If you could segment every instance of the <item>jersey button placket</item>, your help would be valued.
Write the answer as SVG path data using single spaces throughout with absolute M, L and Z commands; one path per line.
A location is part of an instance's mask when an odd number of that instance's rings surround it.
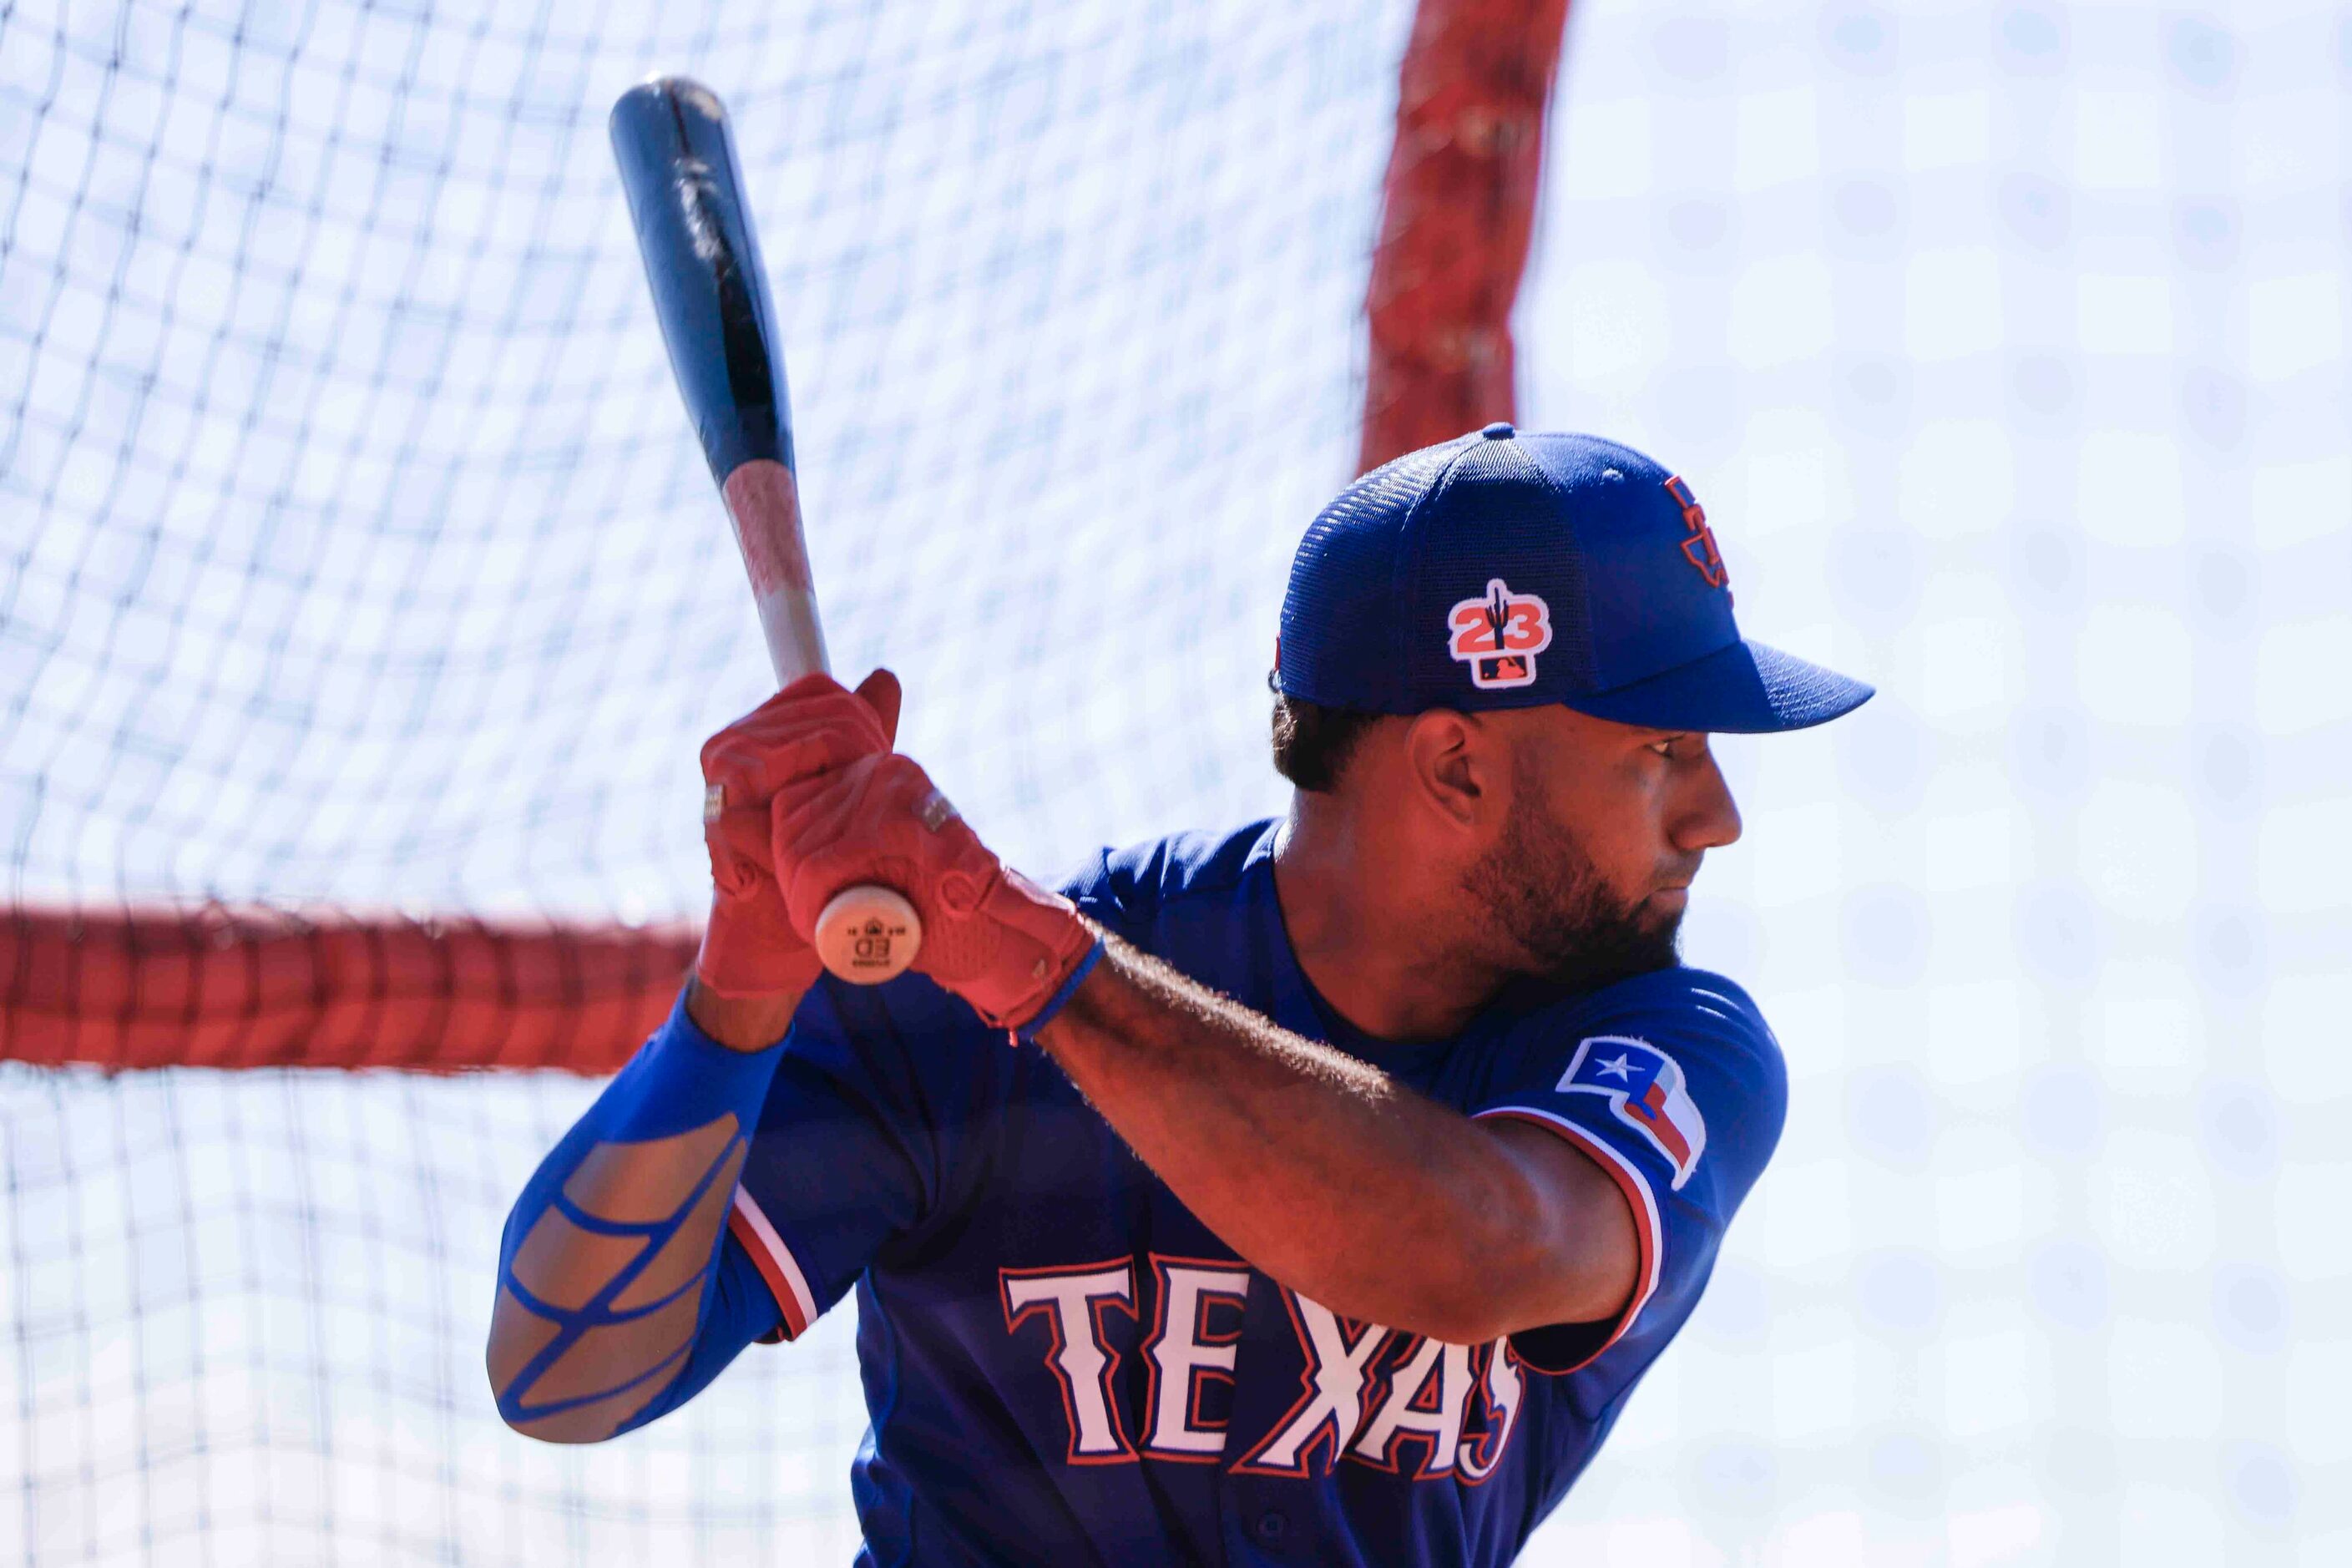
M 1300 1384 L 1300 1353 L 1277 1288 L 1261 1275 L 1252 1279 L 1244 1333 L 1237 1352 L 1233 1420 L 1219 1489 L 1229 1568 L 1266 1567 L 1314 1557 L 1318 1531 L 1312 1487 L 1301 1480 L 1232 1470 L 1235 1456 L 1267 1436 L 1271 1424 Z

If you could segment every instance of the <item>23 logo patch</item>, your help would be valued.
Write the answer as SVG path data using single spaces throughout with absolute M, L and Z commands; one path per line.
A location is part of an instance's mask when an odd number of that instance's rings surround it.
M 1483 689 L 1525 687 L 1536 679 L 1536 656 L 1549 647 L 1552 636 L 1548 605 L 1538 595 L 1512 593 L 1501 578 L 1491 579 L 1483 596 L 1465 599 L 1454 605 L 1448 615 L 1449 650 L 1452 658 L 1467 665 L 1475 686 Z

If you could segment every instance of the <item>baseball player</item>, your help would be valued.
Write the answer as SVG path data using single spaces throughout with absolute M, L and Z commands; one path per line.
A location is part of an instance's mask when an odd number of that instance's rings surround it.
M 870 1430 L 851 1478 L 868 1563 L 1507 1563 L 1595 1454 L 1633 1387 L 1692 1312 L 1727 1225 L 1774 1148 L 1785 1112 L 1782 1057 L 1755 1004 L 1730 980 L 1677 964 L 1676 929 L 1704 855 L 1741 831 L 1707 737 L 1815 725 L 1864 701 L 1869 687 L 1740 637 L 1716 540 L 1686 484 L 1622 445 L 1494 425 L 1360 478 L 1314 521 L 1295 558 L 1276 654 L 1275 763 L 1297 788 L 1286 818 L 1099 854 L 1056 894 L 1004 868 L 894 743 L 897 683 L 801 679 L 705 746 L 715 907 L 680 1005 L 536 1172 L 507 1225 L 488 1363 L 500 1412 L 519 1431 L 558 1442 L 601 1441 L 689 1400 L 751 1343 L 795 1338 L 854 1288 Z M 824 978 L 807 941 L 832 894 L 865 882 L 905 892 L 922 921 L 918 973 L 873 988 Z

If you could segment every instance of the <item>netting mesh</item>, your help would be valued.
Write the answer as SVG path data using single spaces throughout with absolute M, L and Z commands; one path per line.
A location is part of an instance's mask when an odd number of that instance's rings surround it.
M 160 892 L 647 916 L 699 910 L 698 738 L 759 699 L 764 677 L 732 546 L 681 416 L 611 168 L 602 114 L 614 94 L 654 65 L 703 75 L 729 100 L 770 263 L 797 408 L 812 552 L 837 659 L 853 673 L 887 658 L 908 679 L 908 732 L 1013 852 L 1050 860 L 1077 842 L 1144 831 L 1177 802 L 1262 800 L 1244 754 L 1268 647 L 1225 628 L 1267 626 L 1295 523 L 1348 469 L 1357 320 L 1392 110 L 1401 5 L 1185 6 L 1144 17 L 1097 5 L 459 8 L 328 5 L 11 7 L 0 111 L 0 465 L 13 541 L 0 648 L 14 889 L 86 900 Z
M 1716 523 L 1750 630 L 1880 680 L 1879 700 L 1830 732 L 1725 746 L 1751 837 L 1709 867 L 1689 948 L 1749 984 L 1789 1042 L 1790 1130 L 1701 1308 L 1531 1560 L 1654 1565 L 2334 1563 L 2352 1558 L 2352 1264 L 2347 799 L 2352 501 L 2346 342 L 2352 17 L 2291 0 L 2207 19 L 2126 6 L 1673 8 L 1580 0 L 1562 74 L 1543 230 L 1517 327 L 1528 423 L 1605 429 L 1682 466 Z M 844 668 L 887 658 L 909 677 L 908 743 L 1004 849 L 1043 871 L 1093 845 L 1269 806 L 1258 684 L 1288 548 L 1354 458 L 1352 361 L 1404 6 L 599 7 L 446 16 L 402 7 L 16 5 L 0 16 L 0 823 L 14 899 L 314 898 L 535 916 L 691 917 L 701 900 L 694 743 L 761 693 L 764 668 L 726 533 L 670 392 L 601 141 L 604 104 L 649 68 L 703 75 L 733 106 L 791 355 L 816 572 Z M 560 1454 L 504 1435 L 476 1370 L 496 1228 L 525 1169 L 588 1090 L 564 1079 L 0 1072 L 4 1320 L 0 1531 L 33 1562 L 838 1560 L 856 1406 L 841 1312 L 789 1352 L 753 1354 L 688 1412 L 601 1451 Z
M 1674 10 L 1601 3 L 1577 11 L 1551 139 L 1546 233 L 1517 320 L 1528 423 L 1604 428 L 1682 465 L 1717 529 L 1748 630 L 1879 681 L 1873 704 L 1817 734 L 1718 743 L 1748 816 L 1748 840 L 1711 858 L 1688 922 L 1690 951 L 1751 984 L 1789 1047 L 1789 1131 L 1687 1334 L 1662 1362 L 1549 1540 L 1559 1562 L 1680 1564 L 2314 1564 L 2352 1560 L 2352 1173 L 2341 1129 L 2351 1110 L 2352 619 L 2352 357 L 2345 280 L 2352 275 L 2352 12 L 2285 1 L 2199 17 L 2135 5 Z
M 697 74 L 730 101 L 790 362 L 814 566 L 842 669 L 890 661 L 910 689 L 903 738 L 1010 858 L 1047 872 L 1098 844 L 1270 807 L 1262 686 L 1287 549 L 1354 458 L 1363 296 L 1408 5 L 0 5 L 0 826 L 10 900 L 95 910 L 216 897 L 562 921 L 695 919 L 706 899 L 696 748 L 769 688 L 740 563 L 671 384 L 604 134 L 613 96 L 652 69 Z M 807 1562 L 848 1554 L 846 1457 L 862 1425 L 842 1313 L 786 1354 L 758 1354 L 680 1418 L 588 1454 L 530 1445 L 498 1425 L 479 1366 L 498 1228 L 521 1179 L 589 1091 L 568 1079 L 170 1072 L 122 1078 L 0 1067 L 0 1341 L 8 1346 L 0 1537 L 44 1562 Z
M 856 1547 L 845 1468 L 866 1422 L 845 1310 L 782 1354 L 750 1353 L 705 1398 L 643 1434 L 593 1449 L 561 1449 L 514 1436 L 491 1410 L 481 1360 L 499 1230 L 522 1181 L 596 1087 L 567 1074 L 431 1077 L 383 1073 L 155 1072 L 112 1078 L 0 1065 L 0 1143 L 6 1173 L 0 1243 L 9 1279 L 0 1307 L 15 1398 L 0 1418 L 0 1461 L 16 1479 L 0 1494 L 0 1536 L 38 1563 L 845 1562 Z

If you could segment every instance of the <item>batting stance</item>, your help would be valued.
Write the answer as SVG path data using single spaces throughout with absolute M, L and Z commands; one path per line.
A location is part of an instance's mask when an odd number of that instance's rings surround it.
M 1870 688 L 1740 637 L 1715 538 L 1685 483 L 1612 442 L 1496 426 L 1402 458 L 1354 482 L 1315 521 L 1295 558 L 1276 653 L 1274 761 L 1297 789 L 1286 819 L 1101 854 L 1057 895 L 1005 868 L 893 743 L 898 685 L 803 679 L 705 746 L 715 908 L 680 1006 L 538 1169 L 508 1222 L 488 1364 L 501 1414 L 520 1432 L 560 1442 L 602 1441 L 689 1400 L 751 1342 L 794 1338 L 854 1287 L 871 1430 L 852 1471 L 867 1563 L 1508 1563 L 1591 1458 L 1633 1386 L 1690 1315 L 1727 1225 L 1778 1141 L 1786 1084 L 1778 1044 L 1738 984 L 1676 963 L 1676 930 L 1703 855 L 1741 830 L 1707 735 L 1811 726 L 1858 706 Z M 920 914 L 919 973 L 873 988 L 824 978 L 807 940 L 832 894 L 859 882 L 899 889 Z

